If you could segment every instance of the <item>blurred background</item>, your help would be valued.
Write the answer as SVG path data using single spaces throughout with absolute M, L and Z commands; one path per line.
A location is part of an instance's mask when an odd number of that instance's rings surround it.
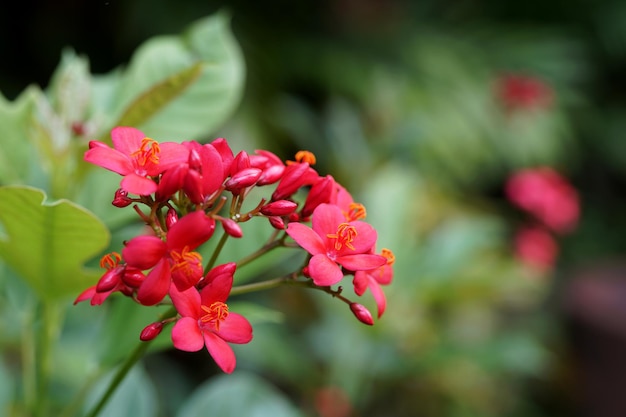
M 626 416 L 626 407 L 626 200 L 626 3 L 621 0 L 552 2 L 540 1 L 449 0 L 445 1 L 373 0 L 231 2 L 204 0 L 55 1 L 14 1 L 0 13 L 0 91 L 11 100 L 32 82 L 45 88 L 66 46 L 88 57 L 92 73 L 106 73 L 126 63 L 138 45 L 152 36 L 178 33 L 196 19 L 227 9 L 246 62 L 246 91 L 236 114 L 217 132 L 207 132 L 207 140 L 222 135 L 245 149 L 265 148 L 286 159 L 302 148 L 316 153 L 319 173 L 330 173 L 368 207 L 368 221 L 379 230 L 379 243 L 396 254 L 394 283 L 386 288 L 388 311 L 372 328 L 359 324 L 342 305 L 322 295 L 283 290 L 250 298 L 280 313 L 276 319 L 256 326 L 252 344 L 237 347 L 238 367 L 233 379 L 277 392 L 302 415 L 328 417 L 368 416 L 491 417 Z M 159 394 L 161 415 L 170 415 L 183 405 L 189 392 L 220 374 L 206 355 L 164 351 L 146 357 L 145 368 Z M 545 208 L 555 217 L 572 215 L 568 228 L 550 228 L 544 218 L 518 202 L 507 184 L 517 172 L 549 166 L 568 190 Z M 540 185 L 528 191 L 548 200 L 554 196 Z M 276 415 L 251 398 L 259 404 L 258 415 Z M 373 305 L 367 294 L 363 304 Z

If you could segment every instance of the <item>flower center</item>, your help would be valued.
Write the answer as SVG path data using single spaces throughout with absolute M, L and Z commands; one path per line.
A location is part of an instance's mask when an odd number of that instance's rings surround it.
M 316 157 L 315 156 L 312 152 L 304 150 L 301 150 L 296 153 L 295 157 L 296 161 L 301 163 L 304 162 L 308 163 L 310 165 L 315 165 L 316 161 Z
M 364 206 L 362 204 L 353 202 L 349 204 L 349 208 L 346 217 L 348 221 L 352 221 L 361 220 L 366 218 L 366 210 Z
M 170 256 L 173 262 L 171 268 L 172 277 L 181 283 L 187 283 L 182 287 L 190 287 L 196 284 L 202 275 L 203 271 L 202 260 L 201 256 L 198 252 L 190 251 L 188 246 L 186 246 L 180 251 L 171 251 Z
M 201 305 L 202 310 L 208 313 L 200 318 L 200 322 L 209 324 L 213 323 L 215 327 L 216 331 L 219 331 L 220 323 L 228 317 L 229 312 L 227 304 L 218 301 L 213 303 L 209 306 Z
M 352 226 L 347 223 L 341 223 L 338 227 L 336 234 L 327 234 L 327 238 L 336 239 L 334 246 L 334 250 L 340 250 L 344 245 L 350 249 L 355 250 L 354 246 L 352 244 L 355 238 L 358 234 L 356 228 Z
M 159 160 L 160 149 L 159 144 L 154 140 L 150 138 L 144 137 L 141 142 L 140 148 L 131 154 L 131 157 L 133 157 L 138 167 L 144 167 L 147 163 L 158 164 Z

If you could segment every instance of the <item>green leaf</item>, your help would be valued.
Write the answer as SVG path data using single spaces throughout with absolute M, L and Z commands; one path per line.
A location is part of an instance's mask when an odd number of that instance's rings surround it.
M 29 187 L 15 186 L 0 187 L 0 234 L 0 257 L 28 283 L 42 300 L 53 300 L 76 294 L 87 287 L 94 284 L 101 271 L 84 268 L 84 263 L 95 256 L 107 246 L 109 239 L 108 230 L 95 216 L 83 208 L 67 200 L 62 200 L 52 203 L 45 203 L 46 196 L 43 191 Z
M 150 417 L 158 415 L 157 406 L 159 402 L 156 390 L 149 377 L 143 368 L 139 366 L 135 366 L 124 379 L 114 393 L 102 410 L 98 415 L 100 417 Z M 91 392 L 86 403 L 88 407 L 92 406 L 101 396 L 108 386 L 110 381 L 113 377 L 113 372 L 101 380 Z M 90 409 L 86 407 L 85 412 Z
M 9 102 L 0 92 L 0 125 L 2 129 L 0 136 L 0 184 L 6 184 L 20 182 L 26 182 L 35 156 L 32 147 L 28 134 L 32 121 L 33 108 L 37 91 L 36 87 L 29 87 L 13 102 Z
M 221 376 L 209 381 L 198 388 L 180 410 L 176 417 L 195 417 L 211 415 L 223 417 L 239 417 L 243 416 L 252 417 L 270 416 L 275 417 L 293 417 L 302 415 L 288 400 L 284 395 L 266 381 L 252 374 L 238 371 L 234 374 Z
M 202 19 L 192 25 L 182 36 L 162 36 L 153 38 L 138 48 L 122 78 L 110 85 L 117 87 L 117 96 L 108 102 L 113 106 L 112 112 L 117 115 L 115 125 L 132 125 L 161 140 L 181 140 L 197 139 L 210 133 L 226 120 L 238 103 L 243 89 L 244 69 L 242 55 L 228 27 L 229 19 L 224 13 Z

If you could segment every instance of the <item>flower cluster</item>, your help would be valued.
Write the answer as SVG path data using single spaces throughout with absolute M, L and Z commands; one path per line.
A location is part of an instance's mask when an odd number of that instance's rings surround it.
M 521 259 L 528 264 L 540 270 L 548 270 L 554 265 L 559 249 L 552 234 L 564 234 L 572 232 L 576 227 L 580 214 L 580 206 L 578 192 L 564 177 L 550 167 L 538 167 L 521 170 L 513 174 L 507 181 L 505 192 L 510 202 L 531 216 L 533 223 L 522 227 L 518 232 L 515 239 L 516 252 Z
M 293 161 L 284 162 L 270 151 L 258 150 L 252 155 L 242 151 L 235 155 L 226 140 L 219 138 L 205 145 L 195 141 L 158 143 L 133 127 L 116 127 L 111 133 L 113 147 L 98 141 L 92 141 L 83 158 L 88 162 L 117 173 L 123 177 L 112 201 L 115 207 L 132 206 L 151 230 L 150 234 L 137 236 L 125 242 L 121 254 L 114 252 L 103 257 L 100 264 L 105 271 L 97 283 L 78 296 L 75 303 L 88 300 L 94 305 L 102 304 L 112 293 L 120 293 L 145 306 L 172 304 L 172 314 L 145 327 L 140 336 L 145 342 L 154 339 L 168 323 L 173 323 L 172 341 L 175 348 L 186 351 L 196 351 L 205 347 L 223 371 L 231 373 L 237 363 L 229 343 L 248 343 L 252 338 L 252 327 L 246 318 L 230 310 L 226 302 L 233 289 L 234 277 L 237 267 L 277 247 L 303 248 L 308 254 L 303 265 L 294 272 L 261 285 L 248 284 L 247 289 L 264 288 L 285 283 L 321 290 L 348 304 L 356 318 L 369 325 L 373 324 L 372 315 L 364 305 L 350 301 L 342 292 L 343 287 L 331 288 L 348 276 L 353 276 L 354 293 L 359 297 L 369 288 L 376 303 L 379 319 L 385 311 L 386 300 L 382 287 L 392 281 L 394 257 L 389 249 L 376 250 L 377 232 L 365 222 L 366 208 L 354 201 L 348 191 L 329 175 L 322 176 L 314 168 L 315 156 L 306 150 L 298 152 Z M 242 222 L 265 218 L 272 236 L 258 251 L 242 260 L 213 265 L 225 238 L 243 238 Z M 213 237 L 218 225 L 223 230 L 222 237 L 209 261 L 203 261 L 199 248 Z M 254 202 L 252 210 L 244 210 L 244 200 L 251 198 L 251 189 L 266 186 L 267 197 Z
M 504 74 L 498 78 L 495 87 L 495 96 L 507 111 L 532 110 L 540 110 L 549 108 L 552 104 L 554 100 L 554 94 L 552 88 L 543 81 L 536 77 L 528 75 L 516 74 Z

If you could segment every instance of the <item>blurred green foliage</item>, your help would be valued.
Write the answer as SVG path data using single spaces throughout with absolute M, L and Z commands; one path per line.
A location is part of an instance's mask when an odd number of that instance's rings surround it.
M 138 82 L 149 82 L 151 69 L 175 73 L 190 59 L 179 41 L 168 41 L 180 58 L 171 69 L 156 51 L 141 65 L 131 59 L 134 49 L 151 36 L 181 32 L 191 22 L 226 6 L 246 65 L 246 87 L 236 113 L 225 125 L 191 126 L 205 115 L 201 99 L 151 127 L 173 137 L 177 126 L 190 136 L 225 137 L 239 149 L 266 148 L 286 158 L 302 147 L 317 154 L 319 172 L 331 174 L 368 207 L 368 221 L 378 229 L 380 242 L 395 251 L 395 281 L 387 289 L 388 311 L 372 329 L 358 324 L 345 308 L 322 296 L 287 289 L 242 299 L 250 308 L 256 338 L 248 345 L 236 347 L 241 374 L 211 378 L 216 372 L 207 355 L 182 355 L 162 351 L 168 336 L 132 378 L 138 380 L 113 403 L 135 402 L 133 416 L 154 415 L 154 400 L 163 415 L 196 416 L 220 399 L 225 415 L 321 415 L 322 390 L 333 386 L 343 392 L 353 416 L 529 417 L 574 415 L 577 411 L 567 359 L 570 352 L 556 301 L 567 282 L 568 272 L 584 262 L 625 253 L 623 188 L 626 170 L 624 59 L 626 55 L 626 3 L 610 0 L 591 5 L 587 2 L 409 1 L 261 2 L 137 1 L 90 4 L 67 0 L 66 8 L 45 1 L 23 15 L 33 24 L 19 30 L 14 22 L 3 22 L 17 42 L 0 35 L 0 51 L 17 69 L 0 71 L 0 90 L 14 100 L 32 80 L 44 86 L 57 66 L 62 47 L 70 46 L 88 57 L 92 72 L 107 73 L 124 62 L 133 76 L 117 85 L 136 86 Z M 501 189 L 509 174 L 520 167 L 550 164 L 569 176 L 582 194 L 583 216 L 578 232 L 560 241 L 561 257 L 553 274 L 532 274 L 513 255 L 511 235 L 523 217 L 506 203 Z M 76 306 L 80 319 L 69 317 L 58 359 L 73 377 L 61 381 L 75 389 L 82 370 L 75 363 L 96 366 L 84 340 L 99 338 L 107 341 L 102 351 L 112 364 L 119 359 L 143 325 L 151 320 L 118 299 L 100 310 Z M 554 99 L 548 107 L 507 112 L 494 89 L 499 76 L 512 73 L 535 77 L 551 88 Z M 127 217 L 107 209 L 115 184 L 113 176 L 98 178 L 91 174 L 76 201 L 92 209 L 120 237 L 130 235 Z M 6 314 L 0 324 L 6 363 L 0 366 L 0 407 L 7 398 L 11 342 L 18 334 L 13 316 Z M 20 163 L 29 155 L 10 153 L 0 149 L 0 179 L 5 183 L 39 173 Z M 3 293 L 2 305 L 20 306 L 25 289 L 9 287 Z M 33 105 L 31 88 L 12 103 L 15 113 Z M 114 120 L 128 100 L 112 100 L 103 113 Z M 270 262 L 245 271 L 245 278 L 274 272 Z M 245 392 L 249 401 L 228 402 L 232 392 Z M 197 50 L 210 55 L 210 45 L 200 45 Z M 135 318 L 118 335 L 127 316 Z M 0 102 L 0 125 L 4 114 L 5 101 Z M 73 28 L 57 23 L 78 22 Z M 21 140 L 8 134 L 2 140 Z M 373 305 L 367 294 L 363 304 Z

